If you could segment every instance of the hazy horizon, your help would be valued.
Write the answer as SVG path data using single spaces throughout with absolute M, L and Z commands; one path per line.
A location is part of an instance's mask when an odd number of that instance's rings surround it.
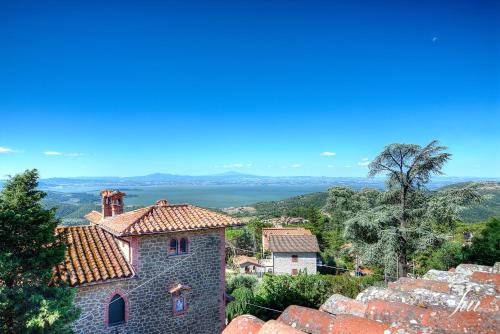
M 126 178 L 135 178 L 152 176 L 157 175 L 188 177 L 203 177 L 226 176 L 240 176 L 278 178 L 333 178 L 370 179 L 378 179 L 382 180 L 386 178 L 385 176 L 381 176 L 369 177 L 368 175 L 362 176 L 346 176 L 338 175 L 340 176 L 317 175 L 266 175 L 247 173 L 235 171 L 227 171 L 227 172 L 207 174 L 178 174 L 166 172 L 158 172 L 141 175 L 127 175 L 123 176 L 113 175 L 91 175 L 85 176 L 81 175 L 71 176 L 61 176 L 41 177 L 41 179 L 87 179 Z M 467 175 L 463 176 L 445 175 L 436 175 L 431 178 L 434 179 L 454 178 L 461 179 L 470 179 L 499 180 L 500 177 L 492 176 L 475 176 Z M 8 178 L 0 178 L 0 180 L 5 180 Z

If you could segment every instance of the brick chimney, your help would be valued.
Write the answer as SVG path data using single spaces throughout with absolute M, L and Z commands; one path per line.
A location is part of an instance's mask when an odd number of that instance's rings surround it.
M 102 206 L 102 217 L 105 218 L 115 216 L 119 214 L 123 213 L 123 198 L 125 195 L 125 193 L 119 191 L 107 190 L 101 190 Z

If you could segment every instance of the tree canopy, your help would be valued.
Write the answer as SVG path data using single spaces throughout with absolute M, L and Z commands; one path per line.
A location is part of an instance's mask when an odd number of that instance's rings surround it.
M 74 291 L 60 282 L 54 282 L 52 274 L 53 267 L 64 260 L 65 245 L 55 231 L 58 224 L 54 210 L 45 210 L 39 202 L 46 194 L 36 189 L 38 182 L 38 170 L 29 170 L 9 179 L 5 184 L 0 196 L 0 333 L 46 333 L 50 332 L 65 333 L 72 332 L 69 323 L 78 317 L 78 311 L 72 304 Z
M 357 192 L 344 188 L 331 188 L 327 207 L 333 215 L 344 221 L 344 237 L 353 243 L 353 251 L 362 256 L 365 263 L 383 267 L 388 276 L 407 276 L 409 259 L 430 247 L 438 245 L 445 241 L 446 226 L 450 226 L 464 207 L 471 202 L 480 201 L 481 197 L 474 186 L 467 186 L 434 192 L 425 189 L 432 175 L 442 174 L 442 168 L 452 155 L 444 151 L 446 147 L 438 145 L 436 140 L 423 147 L 413 144 L 390 144 L 369 165 L 369 176 L 373 177 L 380 174 L 386 174 L 386 191 L 364 190 Z

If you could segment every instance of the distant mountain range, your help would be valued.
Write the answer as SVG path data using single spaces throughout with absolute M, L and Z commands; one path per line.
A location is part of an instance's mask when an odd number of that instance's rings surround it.
M 117 188 L 144 186 L 157 186 L 206 185 L 314 185 L 339 186 L 349 186 L 355 188 L 371 187 L 376 188 L 382 188 L 384 185 L 384 178 L 344 177 L 291 176 L 283 177 L 260 176 L 235 172 L 229 172 L 220 174 L 200 176 L 180 175 L 161 173 L 156 173 L 143 176 L 119 177 L 110 176 L 108 177 L 82 177 L 60 178 L 49 178 L 40 180 L 40 188 L 50 190 L 64 190 L 71 189 L 73 192 L 79 188 L 83 189 Z M 473 181 L 496 181 L 500 179 L 496 178 L 436 177 L 431 183 L 430 188 L 433 189 L 457 183 Z

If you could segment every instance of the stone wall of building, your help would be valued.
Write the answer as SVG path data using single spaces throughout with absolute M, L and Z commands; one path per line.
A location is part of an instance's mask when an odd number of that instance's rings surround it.
M 307 273 L 311 274 L 315 274 L 317 271 L 317 264 L 316 253 L 273 253 L 273 268 L 275 274 L 292 274 L 292 269 L 303 270 L 307 270 Z M 297 262 L 292 262 L 292 255 L 297 255 L 298 257 Z
M 108 283 L 83 286 L 79 287 L 75 301 L 82 310 L 81 318 L 74 323 L 74 328 L 77 333 L 201 333 L 213 334 L 222 332 L 224 324 L 224 302 L 223 298 L 224 286 L 224 229 L 167 234 L 146 235 L 139 238 L 139 270 L 134 278 Z M 117 292 L 127 294 L 128 318 L 124 324 L 113 327 L 106 326 L 106 302 Z M 189 287 L 185 292 L 188 311 L 181 315 L 173 315 L 172 298 L 169 289 L 178 284 Z M 168 244 L 171 237 L 189 237 L 189 253 L 185 255 L 168 256 Z

